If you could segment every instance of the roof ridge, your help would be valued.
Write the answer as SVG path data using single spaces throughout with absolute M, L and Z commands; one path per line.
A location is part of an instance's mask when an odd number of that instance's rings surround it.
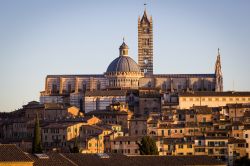
M 78 164 L 77 164 L 65 156 L 61 153 L 58 154 L 63 157 L 63 158 L 67 160 L 71 163 L 76 166 L 78 166 Z

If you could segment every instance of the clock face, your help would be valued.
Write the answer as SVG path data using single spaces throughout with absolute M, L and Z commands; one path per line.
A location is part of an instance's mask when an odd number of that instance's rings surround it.
M 146 59 L 144 59 L 144 64 L 148 64 L 148 60 Z

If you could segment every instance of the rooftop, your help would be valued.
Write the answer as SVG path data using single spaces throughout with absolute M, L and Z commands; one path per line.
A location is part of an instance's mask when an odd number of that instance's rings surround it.
M 240 96 L 244 96 L 248 97 L 249 96 L 250 98 L 250 92 L 239 91 L 237 92 L 233 91 L 221 92 L 214 92 L 202 91 L 204 92 L 200 91 L 196 91 L 198 92 L 184 92 L 179 94 L 180 97 L 193 97 L 208 96 L 230 96 L 234 97 L 235 95 L 235 97 Z
M 41 158 L 36 155 L 30 154 L 26 154 L 14 145 L 0 145 L 0 162 L 7 161 L 13 162 L 17 161 L 24 162 L 34 162 L 34 166 L 82 166 L 86 165 L 91 166 L 118 166 L 116 165 L 123 166 L 150 166 L 154 165 L 161 166 L 168 166 L 179 165 L 177 166 L 186 165 L 218 165 L 225 166 L 226 164 L 220 161 L 216 160 L 211 157 L 207 156 L 148 156 L 128 156 L 120 154 L 92 154 L 70 153 L 57 153 L 53 152 L 45 154 L 48 157 L 41 157 Z
M 3 162 L 33 162 L 33 160 L 29 157 L 19 148 L 16 145 L 12 144 L 0 144 L 0 163 Z

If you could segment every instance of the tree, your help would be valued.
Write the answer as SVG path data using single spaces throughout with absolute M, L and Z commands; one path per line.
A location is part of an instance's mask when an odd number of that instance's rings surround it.
M 41 134 L 39 120 L 38 114 L 37 113 L 36 118 L 34 130 L 34 132 L 32 146 L 32 153 L 42 153 L 41 138 Z
M 80 112 L 82 113 L 86 113 L 84 112 L 83 103 L 83 99 L 81 98 L 79 102 L 80 102 Z
M 79 153 L 80 151 L 78 144 L 77 133 L 77 129 L 75 129 L 75 139 L 73 148 L 70 148 L 70 152 L 73 153 Z
M 141 142 L 136 144 L 139 146 L 139 150 L 141 155 L 158 155 L 159 153 L 155 142 L 152 138 L 148 136 L 144 136 L 141 141 Z

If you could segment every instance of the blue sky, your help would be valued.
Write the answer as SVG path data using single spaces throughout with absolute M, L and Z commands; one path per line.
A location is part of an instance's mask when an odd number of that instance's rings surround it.
M 0 74 L 1 78 L 0 85 L 0 111 L 12 111 L 32 100 L 39 100 L 39 92 L 44 90 L 45 78 L 47 74 L 72 74 L 103 73 L 111 61 L 119 55 L 118 49 L 124 36 L 130 50 L 131 57 L 137 61 L 137 24 L 138 16 L 143 14 L 145 0 L 108 0 L 104 1 L 94 0 L 0 0 Z M 149 15 L 153 15 L 154 47 L 154 73 L 213 73 L 218 46 L 221 50 L 222 67 L 224 78 L 224 90 L 250 90 L 250 79 L 249 75 L 250 67 L 250 0 L 148 0 L 147 10 Z

